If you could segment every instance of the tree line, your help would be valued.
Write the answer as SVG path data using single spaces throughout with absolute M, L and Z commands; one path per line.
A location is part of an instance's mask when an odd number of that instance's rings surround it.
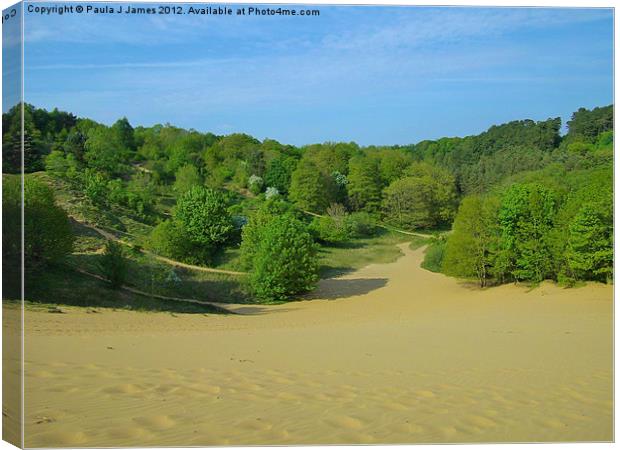
M 454 228 L 448 239 L 438 239 L 429 251 L 435 268 L 451 275 L 477 278 L 482 285 L 513 280 L 610 280 L 611 274 L 613 147 L 613 107 L 576 110 L 568 124 L 568 132 L 562 137 L 560 119 L 541 121 L 523 120 L 495 126 L 476 136 L 425 141 L 409 146 L 360 146 L 355 143 L 325 143 L 297 147 L 240 133 L 223 136 L 178 128 L 169 124 L 134 128 L 125 117 L 109 126 L 57 110 L 48 111 L 24 104 L 25 172 L 45 171 L 83 193 L 88 203 L 103 210 L 120 208 L 153 227 L 146 244 L 156 253 L 194 264 L 211 264 L 222 249 L 240 246 L 242 264 L 251 274 L 253 293 L 262 300 L 279 300 L 311 288 L 317 277 L 317 245 L 334 245 L 376 233 L 378 222 L 409 230 Z M 3 115 L 3 171 L 14 174 L 20 170 L 20 104 Z M 167 198 L 173 205 L 169 213 L 160 206 Z M 301 271 L 296 271 L 288 258 L 297 259 Z M 40 193 L 46 203 L 54 204 L 53 197 Z M 44 189 L 36 186 L 33 196 Z

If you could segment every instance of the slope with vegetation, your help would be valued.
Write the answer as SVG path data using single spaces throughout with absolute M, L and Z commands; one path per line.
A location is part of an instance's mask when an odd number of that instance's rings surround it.
M 24 134 L 27 297 L 59 303 L 110 304 L 104 297 L 123 297 L 118 305 L 131 307 L 168 296 L 207 302 L 268 302 L 288 300 L 312 289 L 319 278 L 358 268 L 360 262 L 389 261 L 399 255 L 392 243 L 412 239 L 412 233 L 452 229 L 452 233 L 432 239 L 425 267 L 455 276 L 478 279 L 481 285 L 515 280 L 533 282 L 550 279 L 571 283 L 581 280 L 610 281 L 612 276 L 613 107 L 578 110 L 568 124 L 568 134 L 561 136 L 559 118 L 540 122 L 526 120 L 495 126 L 477 136 L 440 139 L 402 147 L 361 147 L 354 143 L 321 143 L 298 148 L 269 139 L 261 141 L 244 134 L 221 136 L 164 125 L 133 128 L 125 117 L 108 126 L 64 112 L 24 105 Z M 3 115 L 4 259 L 17 264 L 19 222 L 13 212 L 19 211 L 19 173 L 21 104 Z M 94 286 L 87 273 L 107 280 L 112 289 L 85 296 L 79 286 Z M 65 275 L 81 295 L 72 295 L 58 279 Z M 7 296 L 17 296 L 17 286 L 6 282 Z M 143 299 L 132 301 L 138 291 Z

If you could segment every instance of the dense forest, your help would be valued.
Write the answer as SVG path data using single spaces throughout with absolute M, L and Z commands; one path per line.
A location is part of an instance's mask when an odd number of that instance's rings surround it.
M 354 247 L 358 241 L 368 245 L 386 229 L 432 233 L 424 267 L 454 276 L 477 280 L 481 286 L 517 281 L 535 283 L 547 279 L 570 285 L 585 280 L 611 282 L 613 275 L 613 106 L 577 110 L 568 121 L 564 135 L 559 117 L 543 121 L 522 120 L 494 126 L 479 135 L 422 142 L 408 146 L 362 147 L 354 143 L 326 143 L 295 147 L 271 139 L 259 140 L 244 134 L 221 136 L 178 128 L 168 124 L 134 128 L 125 117 L 109 126 L 59 110 L 48 111 L 24 104 L 24 140 L 26 235 L 26 266 L 33 270 L 62 264 L 75 249 L 92 250 L 98 270 L 114 288 L 132 283 L 131 267 L 141 253 L 197 266 L 230 268 L 248 274 L 242 286 L 250 301 L 281 301 L 312 289 L 321 274 L 320 254 L 330 249 Z M 4 175 L 4 230 L 4 261 L 19 260 L 18 231 L 15 213 L 19 207 L 19 178 Z M 20 173 L 20 104 L 3 115 L 3 173 Z M 124 239 L 108 240 L 103 248 L 87 248 L 88 239 L 80 235 L 79 221 L 106 229 Z M 169 270 L 165 282 L 179 287 L 178 273 Z

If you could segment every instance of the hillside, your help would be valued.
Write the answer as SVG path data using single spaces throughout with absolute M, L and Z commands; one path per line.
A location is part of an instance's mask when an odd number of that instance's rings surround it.
M 481 286 L 511 281 L 538 282 L 547 279 L 570 284 L 588 280 L 609 281 L 612 277 L 613 106 L 576 111 L 562 137 L 560 119 L 517 121 L 495 126 L 480 135 L 423 142 L 403 147 L 361 147 L 354 143 L 326 143 L 297 147 L 241 134 L 222 136 L 164 125 L 134 128 L 124 117 L 109 127 L 66 112 L 44 110 L 25 104 L 25 145 L 27 241 L 27 298 L 33 301 L 62 304 L 212 312 L 222 303 L 281 302 L 311 292 L 319 278 L 350 272 L 372 262 L 392 262 L 401 253 L 393 244 L 420 239 L 410 233 L 439 234 L 430 247 L 426 267 L 459 277 L 477 279 Z M 20 143 L 18 105 L 3 116 L 5 262 L 19 258 L 17 227 L 8 215 L 18 207 L 17 194 Z M 17 286 L 5 280 L 5 297 L 17 297 Z M 291 260 L 304 262 L 293 268 Z

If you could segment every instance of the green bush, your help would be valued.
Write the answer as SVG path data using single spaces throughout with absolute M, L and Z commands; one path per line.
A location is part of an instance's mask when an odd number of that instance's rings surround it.
M 341 204 L 332 204 L 327 210 L 327 215 L 323 217 L 315 217 L 309 227 L 318 240 L 328 244 L 340 244 L 348 241 L 353 237 L 354 233 L 353 225 L 349 215 Z
M 195 249 L 181 224 L 172 220 L 166 220 L 157 225 L 152 231 L 149 238 L 148 246 L 150 250 L 159 255 L 168 257 L 177 260 L 181 260 L 193 263 L 199 263 L 204 260 L 206 255 L 200 253 L 199 249 Z
M 121 244 L 111 241 L 107 241 L 105 248 L 104 253 L 99 262 L 99 268 L 102 274 L 111 284 L 114 289 L 118 289 L 123 285 L 126 280 L 128 272 L 128 262 L 126 258 Z
M 254 263 L 254 257 L 257 251 L 263 236 L 263 231 L 272 220 L 280 215 L 291 212 L 291 205 L 277 198 L 265 201 L 250 217 L 247 223 L 243 226 L 241 234 L 240 261 L 240 266 L 245 270 L 252 270 Z
M 363 237 L 369 237 L 375 235 L 377 231 L 377 227 L 374 219 L 371 214 L 364 212 L 354 212 L 349 215 L 349 221 L 352 231 L 354 237 L 362 238 Z
M 60 261 L 72 251 L 74 238 L 67 213 L 56 204 L 53 192 L 47 185 L 27 175 L 24 179 L 24 254 L 26 267 L 37 267 Z M 18 177 L 3 178 L 3 253 L 5 260 L 5 265 L 16 265 L 21 263 L 21 183 Z
M 318 280 L 318 260 L 316 247 L 304 224 L 293 216 L 285 213 L 270 220 L 261 232 L 261 239 L 253 259 L 253 272 L 250 277 L 250 284 L 252 291 L 256 298 L 263 302 L 278 301 L 283 301 L 294 295 L 311 290 Z
M 424 259 L 421 265 L 421 267 L 432 272 L 439 273 L 442 271 L 442 265 L 444 257 L 446 246 L 446 240 L 443 238 L 435 238 L 427 248 L 424 253 Z
M 106 175 L 91 169 L 86 169 L 82 175 L 82 179 L 83 191 L 87 198 L 95 205 L 104 205 L 107 203 L 108 187 L 108 181 Z
M 195 244 L 204 248 L 210 248 L 214 250 L 221 246 L 228 238 L 234 227 L 226 200 L 220 192 L 200 186 L 194 186 L 181 196 L 178 201 L 173 213 L 174 219 L 181 224 L 189 239 Z

